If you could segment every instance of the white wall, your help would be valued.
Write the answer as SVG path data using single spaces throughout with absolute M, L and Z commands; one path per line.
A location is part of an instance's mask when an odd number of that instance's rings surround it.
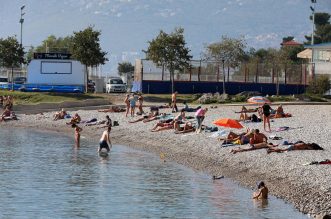
M 32 60 L 28 66 L 27 75 L 27 83 L 37 84 L 70 85 L 84 85 L 85 78 L 84 71 L 84 67 L 79 61 L 71 60 L 62 60 L 40 59 Z

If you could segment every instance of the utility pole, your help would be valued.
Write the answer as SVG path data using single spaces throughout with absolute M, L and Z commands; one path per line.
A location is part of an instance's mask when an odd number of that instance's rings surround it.
M 312 34 L 311 41 L 311 45 L 314 45 L 314 39 L 315 23 L 315 8 L 316 0 L 311 0 L 312 6 L 310 6 L 310 8 L 312 11 Z
M 24 21 L 23 16 L 26 14 L 24 13 L 23 12 L 24 7 L 25 9 L 25 5 L 24 5 L 20 7 L 21 11 L 21 17 L 19 23 L 21 24 L 20 39 L 20 47 L 22 48 L 23 47 L 22 40 L 23 25 Z

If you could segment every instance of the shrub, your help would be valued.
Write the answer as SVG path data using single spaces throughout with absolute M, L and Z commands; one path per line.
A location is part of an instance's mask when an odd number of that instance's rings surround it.
M 331 87 L 330 83 L 330 79 L 327 76 L 323 75 L 318 77 L 317 77 L 309 83 L 309 85 L 307 89 L 307 93 L 314 94 L 322 95 L 328 91 Z

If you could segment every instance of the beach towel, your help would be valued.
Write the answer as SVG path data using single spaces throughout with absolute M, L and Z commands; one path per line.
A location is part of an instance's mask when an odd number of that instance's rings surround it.
M 279 136 L 272 135 L 268 137 L 270 138 L 268 139 L 275 140 L 279 140 L 283 139 L 283 138 Z
M 307 165 L 325 165 L 329 164 L 330 165 L 331 164 L 331 160 L 327 159 L 326 159 L 322 161 L 314 161 L 302 164 L 306 166 Z
M 282 126 L 277 128 L 276 127 L 276 132 L 285 131 L 289 130 L 291 128 L 286 126 Z
M 224 130 L 220 130 L 216 132 L 209 136 L 209 137 L 214 138 L 218 138 L 225 137 L 226 138 L 229 133 L 229 131 Z

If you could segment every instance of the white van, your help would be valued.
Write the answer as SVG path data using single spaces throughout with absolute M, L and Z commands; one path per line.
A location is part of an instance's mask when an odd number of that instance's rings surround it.
M 125 84 L 121 78 L 117 77 L 113 77 L 113 78 L 108 79 L 106 85 L 106 91 L 107 93 L 116 92 L 126 92 L 127 88 L 126 84 Z

